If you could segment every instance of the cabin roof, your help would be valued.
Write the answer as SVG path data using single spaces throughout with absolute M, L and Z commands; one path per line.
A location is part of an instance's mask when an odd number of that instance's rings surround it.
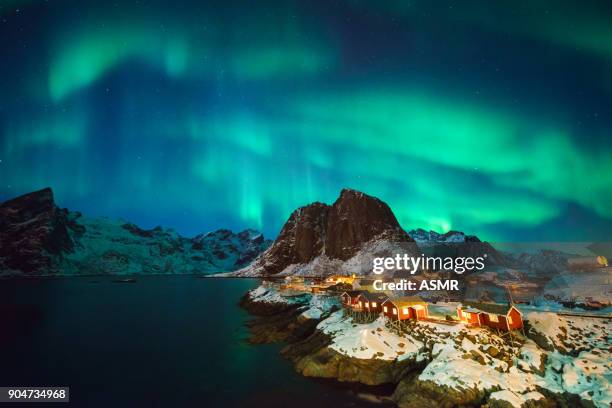
M 404 297 L 394 298 L 390 298 L 384 303 L 389 302 L 390 302 L 394 304 L 394 305 L 398 307 L 402 307 L 418 305 L 427 305 L 427 303 L 423 299 L 418 296 L 406 296 Z
M 462 306 L 466 308 L 465 311 L 475 313 L 479 311 L 489 313 L 500 315 L 506 315 L 514 305 L 508 304 L 502 304 L 479 302 L 463 301 Z
M 367 292 L 360 290 L 353 290 L 351 291 L 345 291 L 341 296 L 345 294 L 352 298 L 358 297 L 360 295 Z
M 381 303 L 387 300 L 388 298 L 387 294 L 381 293 L 373 293 L 366 291 L 364 291 L 361 295 L 362 297 L 368 301 L 377 302 L 381 302 Z

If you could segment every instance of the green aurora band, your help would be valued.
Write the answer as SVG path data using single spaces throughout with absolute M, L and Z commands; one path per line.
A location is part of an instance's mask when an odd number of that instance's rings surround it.
M 387 201 L 405 228 L 459 229 L 491 239 L 514 239 L 521 231 L 549 239 L 589 239 L 607 234 L 612 223 L 612 150 L 608 143 L 611 126 L 609 108 L 589 109 L 594 114 L 585 119 L 581 101 L 556 97 L 548 90 L 559 81 L 553 74 L 549 80 L 534 72 L 532 82 L 518 85 L 485 70 L 471 52 L 476 41 L 511 79 L 513 69 L 525 76 L 521 52 L 527 37 L 533 43 L 533 67 L 560 66 L 559 78 L 570 78 L 577 69 L 567 61 L 595 61 L 592 78 L 576 75 L 576 81 L 594 96 L 593 101 L 610 101 L 611 32 L 596 11 L 527 6 L 516 21 L 491 22 L 503 9 L 489 13 L 467 4 L 455 12 L 422 3 L 387 2 L 380 6 L 356 1 L 330 8 L 286 3 L 240 11 L 239 1 L 218 9 L 198 4 L 170 9 L 163 1 L 147 8 L 133 5 L 108 10 L 103 4 L 87 6 L 65 0 L 57 3 L 17 2 L 2 7 L 3 33 L 19 40 L 8 51 L 14 63 L 2 69 L 8 88 L 0 96 L 0 197 L 5 198 L 49 185 L 55 189 L 59 203 L 94 214 L 128 218 L 145 225 L 175 226 L 187 234 L 220 227 L 241 228 L 256 227 L 273 236 L 293 209 L 313 201 L 332 202 L 342 187 L 357 188 Z M 568 231 L 568 210 L 599 226 L 583 225 Z M 49 13 L 20 35 L 19 26 L 40 9 Z M 571 34 L 559 29 L 572 10 L 577 14 Z M 497 50 L 483 40 L 488 34 L 509 43 Z M 433 48 L 427 44 L 441 38 L 448 39 L 448 54 L 443 41 Z M 545 43 L 552 55 L 537 57 Z M 77 21 L 69 5 L 80 10 Z M 549 8 L 551 19 L 540 20 Z M 482 36 L 468 37 L 472 29 Z M 453 72 L 448 66 L 466 67 Z M 563 92 L 574 95 L 570 85 Z M 350 24 L 339 17 L 351 16 Z M 18 47 L 22 40 L 31 48 Z

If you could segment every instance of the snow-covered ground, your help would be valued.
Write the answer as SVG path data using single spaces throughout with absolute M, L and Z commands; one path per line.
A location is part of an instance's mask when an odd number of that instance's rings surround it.
M 359 359 L 367 359 L 374 358 L 386 360 L 401 360 L 411 357 L 415 357 L 423 348 L 424 344 L 412 338 L 399 336 L 389 331 L 385 326 L 385 322 L 382 317 L 368 324 L 354 324 L 351 318 L 345 318 L 341 309 L 320 323 L 317 328 L 332 337 L 333 341 L 330 347 L 342 354 Z
M 570 271 L 558 274 L 549 281 L 544 288 L 544 293 L 550 295 L 563 299 L 575 299 L 582 302 L 588 298 L 603 302 L 609 302 L 612 297 L 612 267 L 606 267 L 587 272 L 578 272 Z
M 567 392 L 580 395 L 582 398 L 591 400 L 598 406 L 610 406 L 612 402 L 612 387 L 610 383 L 612 379 L 612 319 L 591 318 L 562 316 L 553 313 L 533 312 L 527 315 L 533 331 L 539 333 L 554 347 L 554 351 L 548 353 L 546 378 Z
M 552 352 L 540 348 L 532 339 L 522 339 L 520 347 L 511 348 L 507 342 L 486 329 L 462 329 L 461 333 L 470 333 L 463 336 L 459 345 L 457 341 L 460 337 L 443 339 L 435 338 L 434 360 L 423 371 L 419 378 L 458 389 L 478 388 L 483 389 L 502 388 L 490 398 L 506 400 L 515 406 L 530 399 L 542 398 L 536 391 L 536 385 L 556 393 L 568 392 L 593 401 L 596 406 L 607 407 L 612 401 L 612 390 L 609 382 L 612 377 L 612 363 L 610 350 L 612 326 L 609 319 L 593 319 L 578 317 L 562 317 L 552 313 L 532 313 L 527 316 L 533 331 L 542 334 L 556 347 Z M 579 350 L 579 354 L 575 356 L 562 353 Z
M 575 308 L 570 308 L 564 307 L 561 303 L 554 301 L 544 300 L 535 305 L 519 304 L 516 306 L 522 313 L 527 314 L 531 312 L 556 312 L 576 314 L 597 315 L 608 316 L 612 317 L 612 305 L 598 310 L 585 310 L 577 307 Z
M 346 261 L 330 258 L 324 254 L 320 254 L 309 262 L 289 265 L 275 276 L 326 276 L 334 274 L 349 276 L 355 274 L 362 276 L 369 276 L 372 272 L 372 264 L 375 257 L 393 256 L 398 253 L 417 254 L 417 248 L 414 243 L 402 242 L 396 242 L 378 237 L 376 237 L 365 243 L 356 254 Z M 232 273 L 224 274 L 228 276 L 256 277 L 265 274 L 267 254 L 271 251 L 270 247 L 268 250 L 262 253 L 258 259 L 249 265 Z
M 301 315 L 303 318 L 310 319 L 320 319 L 324 313 L 328 312 L 335 306 L 339 308 L 340 306 L 340 299 L 336 296 L 332 296 L 320 294 L 316 294 L 311 296 L 310 300 L 304 311 Z
M 438 303 L 428 305 L 428 311 L 430 316 L 442 319 L 445 319 L 446 316 L 450 316 L 456 318 L 457 316 L 457 309 L 461 303 L 457 302 L 436 302 Z
M 325 294 L 293 293 L 279 290 L 274 286 L 262 284 L 256 288 L 249 291 L 249 296 L 252 301 L 257 302 L 263 302 L 272 304 L 301 305 L 300 310 L 302 310 L 301 317 L 305 319 L 320 319 L 326 313 L 332 310 L 333 307 L 340 308 L 340 301 L 338 297 Z
M 265 240 L 261 234 L 252 230 L 246 230 L 236 234 L 228 230 L 219 230 L 189 238 L 183 237 L 173 230 L 159 227 L 149 230 L 144 230 L 124 221 L 106 218 L 91 218 L 74 215 L 74 221 L 81 228 L 76 232 L 70 229 L 69 234 L 75 245 L 74 251 L 63 254 L 59 263 L 59 270 L 63 275 L 150 274 L 206 274 L 237 269 L 247 263 L 268 246 L 270 242 Z
M 261 285 L 256 288 L 248 292 L 252 301 L 257 302 L 288 304 L 296 304 L 304 302 L 304 296 L 286 295 L 281 292 L 274 287 L 270 286 Z
M 537 401 L 545 397 L 542 394 L 536 391 L 527 392 L 522 394 L 518 393 L 506 389 L 499 391 L 493 392 L 490 396 L 490 400 L 506 401 L 511 403 L 513 407 L 519 407 L 523 404 L 529 400 L 533 400 Z
M 458 390 L 480 389 L 491 391 L 490 400 L 502 400 L 518 407 L 527 401 L 544 398 L 537 387 L 559 394 L 568 393 L 575 394 L 599 407 L 609 407 L 612 402 L 612 319 L 562 316 L 552 312 L 529 312 L 523 316 L 530 324 L 527 338 L 515 331 L 513 341 L 485 328 L 468 328 L 462 324 L 450 324 L 427 321 L 412 322 L 401 331 L 393 327 L 382 317 L 365 324 L 356 322 L 338 309 L 319 323 L 317 329 L 329 335 L 332 341 L 329 347 L 342 354 L 357 359 L 403 360 L 413 358 L 417 361 L 429 361 L 417 379 Z M 339 306 L 337 297 L 320 294 L 315 295 L 287 296 L 273 287 L 263 285 L 249 292 L 254 301 L 291 304 L 298 303 L 303 305 L 302 317 L 308 319 L 320 319 L 335 306 Z M 443 316 L 455 311 L 457 302 L 430 304 L 430 312 Z
M 536 390 L 541 387 L 560 394 L 566 392 L 579 395 L 582 399 L 591 400 L 597 407 L 608 407 L 612 402 L 612 390 L 610 383 L 612 372 L 611 346 L 612 342 L 612 325 L 609 319 L 591 319 L 579 317 L 562 317 L 552 313 L 532 313 L 527 316 L 534 330 L 549 340 L 555 348 L 547 351 L 529 338 L 525 338 L 517 333 L 514 344 L 485 328 L 467 328 L 462 325 L 452 325 L 430 322 L 417 322 L 406 332 L 400 333 L 387 327 L 382 317 L 369 324 L 357 324 L 349 317 L 344 317 L 342 311 L 338 311 L 318 324 L 318 329 L 332 336 L 331 348 L 345 355 L 360 359 L 400 360 L 413 357 L 417 360 L 429 358 L 425 346 L 425 342 L 433 342 L 431 360 L 419 376 L 419 380 L 432 382 L 458 390 L 474 388 L 485 390 L 497 390 L 491 394 L 491 399 L 508 401 L 514 406 L 519 406 L 529 400 L 537 400 L 545 397 Z M 569 355 L 570 350 L 578 355 Z

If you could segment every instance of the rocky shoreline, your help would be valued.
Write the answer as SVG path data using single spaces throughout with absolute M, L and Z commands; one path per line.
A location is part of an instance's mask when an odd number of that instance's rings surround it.
M 511 356 L 508 346 L 496 336 L 491 335 L 491 340 L 479 334 L 474 335 L 464 330 L 454 329 L 448 332 L 441 331 L 431 326 L 415 326 L 410 328 L 412 337 L 407 337 L 414 345 L 395 344 L 406 349 L 406 353 L 398 352 L 397 358 L 387 358 L 381 351 L 368 358 L 357 358 L 344 351 L 330 326 L 344 324 L 360 330 L 369 330 L 368 335 L 373 337 L 396 329 L 382 326 L 377 321 L 367 326 L 347 323 L 337 305 L 329 305 L 313 317 L 307 316 L 316 296 L 307 294 L 280 299 L 278 293 L 266 292 L 261 287 L 244 295 L 239 304 L 254 317 L 247 324 L 251 335 L 249 341 L 254 344 L 285 342 L 281 355 L 293 363 L 296 371 L 307 377 L 324 378 L 373 386 L 388 384 L 396 386 L 390 400 L 403 408 L 442 407 L 510 407 L 514 406 L 531 407 L 592 407 L 601 406 L 577 395 L 536 385 L 529 391 L 514 392 L 494 384 L 487 387 L 472 386 L 467 379 L 463 387 L 457 387 L 441 384 L 436 373 L 431 373 L 448 346 L 442 346 L 439 341 L 445 341 L 456 349 L 470 349 L 456 360 L 454 355 L 443 361 L 442 370 L 457 370 L 465 364 L 466 370 L 482 370 L 482 376 L 487 377 L 491 371 L 502 376 L 512 372 L 514 377 L 527 376 L 532 379 L 545 375 L 547 354 L 536 353 L 532 356 L 525 350 L 524 361 Z M 528 338 L 521 346 L 526 350 L 538 346 Z M 543 344 L 542 334 L 538 332 L 537 341 Z M 382 342 L 388 346 L 388 338 L 384 337 Z M 562 366 L 559 374 L 564 375 Z
M 246 323 L 250 333 L 249 343 L 260 344 L 282 342 L 287 343 L 280 353 L 284 357 L 293 362 L 296 371 L 307 377 L 335 379 L 342 382 L 356 382 L 371 386 L 396 383 L 415 367 L 414 361 L 406 360 L 399 362 L 371 359 L 356 359 L 348 357 L 328 347 L 332 341 L 330 336 L 316 329 L 318 323 L 330 315 L 336 308 L 331 310 L 318 319 L 306 319 L 300 316 L 306 304 L 299 301 L 293 304 L 287 304 L 267 302 L 254 302 L 247 293 L 241 298 L 240 305 L 255 317 Z
M 316 319 L 307 319 L 299 318 L 305 303 L 299 302 L 292 304 L 253 301 L 247 292 L 241 299 L 240 306 L 256 317 L 246 323 L 250 333 L 249 343 L 258 344 L 284 342 L 288 343 L 281 351 L 281 355 L 293 362 L 296 371 L 307 377 L 312 377 L 333 379 L 343 382 L 356 382 L 371 386 L 386 384 L 399 384 L 392 398 L 397 404 L 412 397 L 407 392 L 406 379 L 415 377 L 411 373 L 420 371 L 426 365 L 422 362 L 417 362 L 413 359 L 404 360 L 400 362 L 375 359 L 355 359 L 342 354 L 329 347 L 332 341 L 330 336 L 316 329 L 319 322 L 329 315 Z

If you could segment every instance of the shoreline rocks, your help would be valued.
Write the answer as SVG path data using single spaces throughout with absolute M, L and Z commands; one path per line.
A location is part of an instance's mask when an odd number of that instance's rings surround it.
M 256 317 L 246 322 L 250 335 L 249 342 L 253 344 L 263 344 L 287 341 L 292 342 L 300 340 L 306 337 L 313 332 L 319 320 L 311 319 L 305 319 L 299 318 L 304 305 L 300 303 L 292 304 L 261 302 L 252 301 L 248 293 L 242 297 L 239 305 Z
M 281 350 L 281 355 L 291 360 L 295 365 L 295 370 L 307 377 L 334 378 L 342 382 L 357 382 L 367 385 L 396 384 L 407 373 L 422 367 L 423 363 L 418 363 L 415 359 L 395 360 L 367 359 L 358 359 L 344 355 L 328 347 L 331 342 L 330 336 L 320 331 L 315 331 L 307 338 L 297 343 L 290 344 Z

